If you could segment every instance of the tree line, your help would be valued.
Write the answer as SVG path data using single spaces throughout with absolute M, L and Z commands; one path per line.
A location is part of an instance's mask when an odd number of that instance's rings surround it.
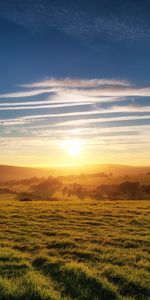
M 59 178 L 51 176 L 35 184 L 32 184 L 29 192 L 20 194 L 20 199 L 24 200 L 37 199 L 43 199 L 47 200 L 56 199 L 55 196 L 58 193 L 64 197 L 69 198 L 76 197 L 81 200 L 87 198 L 87 197 L 92 199 L 99 200 L 120 200 L 129 199 L 134 200 L 139 199 L 150 199 L 150 185 L 142 185 L 138 182 L 125 181 L 119 184 L 103 184 L 99 185 L 95 188 L 89 190 L 88 187 L 75 182 L 71 184 L 64 184 Z

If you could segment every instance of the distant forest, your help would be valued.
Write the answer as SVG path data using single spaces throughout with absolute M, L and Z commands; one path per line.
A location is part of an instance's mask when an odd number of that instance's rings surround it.
M 98 185 L 92 189 L 85 185 L 78 183 L 74 182 L 70 184 L 63 182 L 64 177 L 55 177 L 51 176 L 46 178 L 41 178 L 33 177 L 29 179 L 17 180 L 12 180 L 1 184 L 0 189 L 0 194 L 7 193 L 11 194 L 15 194 L 20 201 L 45 200 L 61 199 L 61 197 L 70 199 L 71 198 L 77 198 L 83 200 L 86 198 L 90 198 L 94 200 L 150 200 L 150 185 L 143 185 L 137 181 L 134 182 L 126 180 L 119 184 L 102 184 Z M 112 173 L 107 174 L 103 173 L 96 174 L 82 174 L 78 176 L 83 178 L 92 176 L 96 177 L 111 177 Z M 28 186 L 28 191 L 20 191 L 18 188 L 19 185 L 23 185 Z M 72 179 L 74 178 L 72 175 Z

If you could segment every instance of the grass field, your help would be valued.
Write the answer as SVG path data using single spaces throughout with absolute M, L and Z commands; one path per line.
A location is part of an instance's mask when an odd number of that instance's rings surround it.
M 63 299 L 69 300 L 74 299 L 85 300 L 142 299 L 150 299 L 150 258 L 149 254 L 150 250 L 150 222 L 149 218 L 150 206 L 150 201 L 103 201 L 83 200 L 43 201 L 21 202 L 1 196 L 0 206 L 0 300 L 28 300 L 32 299 L 55 300 Z

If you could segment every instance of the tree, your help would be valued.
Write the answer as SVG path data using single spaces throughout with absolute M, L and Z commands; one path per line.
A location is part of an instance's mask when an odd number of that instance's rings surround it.
M 122 194 L 127 196 L 129 200 L 130 199 L 136 199 L 141 198 L 142 194 L 141 186 L 140 186 L 139 182 L 130 182 L 126 181 L 126 182 L 121 183 L 118 187 L 120 193 L 122 196 Z
M 54 194 L 56 191 L 60 189 L 62 185 L 61 181 L 57 178 L 53 177 L 47 177 L 49 178 L 45 179 L 38 184 L 33 186 L 32 189 L 32 190 L 38 198 L 46 199 L 47 198 L 51 198 Z

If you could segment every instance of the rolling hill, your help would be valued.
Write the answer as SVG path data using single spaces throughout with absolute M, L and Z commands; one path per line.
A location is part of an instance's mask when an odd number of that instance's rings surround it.
M 125 175 L 145 174 L 150 173 L 150 167 L 142 166 L 135 166 L 117 165 L 113 164 L 115 165 L 93 165 L 77 166 L 63 167 L 41 168 L 22 167 L 16 166 L 0 165 L 0 181 L 17 180 L 21 179 L 35 177 L 33 176 L 39 177 L 58 176 L 64 176 L 69 175 L 86 173 L 90 174 L 102 172 L 110 173 L 111 171 L 115 176 L 122 175 L 120 176 Z

